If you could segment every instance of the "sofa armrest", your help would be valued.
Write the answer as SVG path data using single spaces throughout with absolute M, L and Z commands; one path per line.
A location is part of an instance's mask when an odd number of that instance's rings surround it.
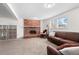
M 74 43 L 76 44 L 70 44 L 66 43 L 62 45 L 61 45 L 56 48 L 58 50 L 60 50 L 67 47 L 72 47 L 79 46 L 79 44 Z
M 47 46 L 47 54 L 50 55 L 63 55 L 60 53 L 61 52 L 56 49 L 56 48 L 49 46 Z

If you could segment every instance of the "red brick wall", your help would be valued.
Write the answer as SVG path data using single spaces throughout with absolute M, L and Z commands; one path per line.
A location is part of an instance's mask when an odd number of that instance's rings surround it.
M 40 20 L 24 20 L 24 26 L 31 27 L 40 27 Z
M 31 20 L 25 19 L 24 22 L 24 27 L 25 25 L 24 30 L 24 37 L 34 37 L 39 35 L 40 33 L 40 20 Z M 33 30 L 31 29 L 36 30 L 36 34 L 32 34 L 28 33 L 31 31 L 29 30 Z

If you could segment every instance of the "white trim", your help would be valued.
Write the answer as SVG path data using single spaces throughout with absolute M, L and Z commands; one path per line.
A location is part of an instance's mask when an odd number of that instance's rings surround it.
M 18 15 L 17 15 L 12 6 L 10 3 L 6 3 L 7 7 L 9 7 L 9 8 L 12 12 L 16 18 L 17 19 L 19 19 Z

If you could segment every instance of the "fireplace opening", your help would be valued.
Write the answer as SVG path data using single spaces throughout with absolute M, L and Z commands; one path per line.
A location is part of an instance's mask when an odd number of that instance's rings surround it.
M 36 30 L 30 30 L 30 34 L 36 34 Z

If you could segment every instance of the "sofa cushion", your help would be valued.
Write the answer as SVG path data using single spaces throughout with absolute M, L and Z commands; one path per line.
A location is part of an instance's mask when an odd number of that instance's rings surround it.
M 73 32 L 56 32 L 55 35 L 57 37 L 64 38 L 62 39 L 70 40 L 74 41 L 79 42 L 79 33 Z
M 49 34 L 49 36 L 55 36 L 55 32 L 51 31 Z
M 70 44 L 66 43 L 64 44 L 63 44 L 57 47 L 57 48 L 55 49 L 60 50 L 64 48 L 70 47 L 74 47 L 79 46 L 79 43 L 74 44 Z
M 65 43 L 71 43 L 69 44 L 73 43 L 77 43 L 77 42 L 69 40 L 68 40 L 61 38 L 57 37 L 49 36 L 48 40 L 53 43 L 57 45 L 61 45 Z
M 63 42 L 64 43 L 77 43 L 77 42 L 69 40 L 63 39 L 64 38 L 54 37 L 55 38 L 59 41 Z
M 65 55 L 79 55 L 79 46 L 75 47 L 70 47 L 59 50 L 59 51 Z

